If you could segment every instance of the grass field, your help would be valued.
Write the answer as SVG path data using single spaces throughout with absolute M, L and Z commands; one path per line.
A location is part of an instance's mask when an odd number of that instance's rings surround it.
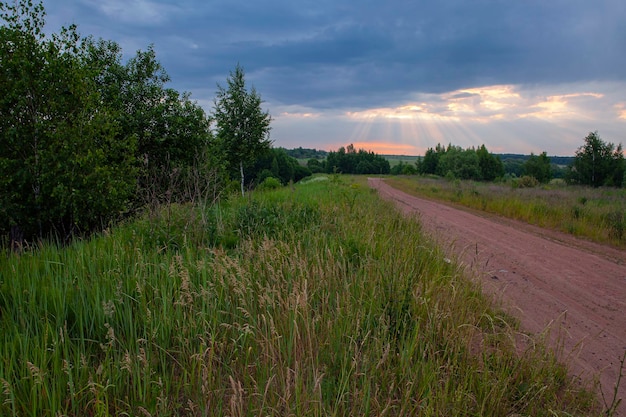
M 412 165 L 416 165 L 415 164 L 419 157 L 420 156 L 404 155 L 380 155 L 388 160 L 392 168 L 397 165 L 401 162 Z M 298 161 L 302 166 L 307 166 L 308 158 L 299 158 Z
M 390 165 L 390 167 L 393 167 L 401 162 L 405 163 L 406 164 L 415 165 L 416 162 L 420 156 L 395 155 L 394 155 L 380 155 L 382 156 L 389 161 Z
M 578 186 L 568 186 L 563 183 L 558 183 L 530 188 L 516 188 L 508 184 L 482 183 L 471 181 L 448 181 L 440 178 L 414 177 L 393 177 L 386 180 L 388 184 L 412 194 L 454 203 L 557 230 L 594 241 L 608 244 L 626 249 L 626 189 L 612 188 L 594 188 Z
M 595 398 L 570 379 L 540 338 L 517 331 L 516 323 L 485 299 L 476 283 L 462 272 L 422 235 L 419 224 L 398 214 L 388 203 L 380 201 L 362 182 L 334 176 L 275 191 L 227 200 L 213 207 L 169 206 L 90 239 L 61 248 L 45 244 L 20 254 L 4 254 L 0 259 L 0 416 L 97 416 L 120 415 L 343 416 L 354 415 L 493 416 L 524 415 L 541 416 L 602 415 Z

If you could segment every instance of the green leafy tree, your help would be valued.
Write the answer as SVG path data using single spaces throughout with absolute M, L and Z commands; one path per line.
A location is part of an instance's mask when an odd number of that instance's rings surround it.
M 298 160 L 288 155 L 284 148 L 272 148 L 258 157 L 252 168 L 252 172 L 247 176 L 253 178 L 254 183 L 259 184 L 269 175 L 277 179 L 284 185 L 292 181 L 296 182 L 305 177 L 311 175 L 311 171 L 308 168 L 300 166 Z
M 389 162 L 385 157 L 361 149 L 357 151 L 352 143 L 345 148 L 341 147 L 335 152 L 329 152 L 327 156 L 325 165 L 327 173 L 333 173 L 335 172 L 349 174 L 387 174 L 391 171 Z
M 439 161 L 437 174 L 441 176 L 452 176 L 459 179 L 481 179 L 481 175 L 478 156 L 475 149 L 470 149 L 464 150 L 459 146 L 449 145 L 441 156 Z
M 324 162 L 314 158 L 312 158 L 307 161 L 307 166 L 309 170 L 313 173 L 318 173 L 325 172 L 325 169 Z
M 597 132 L 590 132 L 585 139 L 584 145 L 579 148 L 576 153 L 574 162 L 570 165 L 566 178 L 568 182 L 589 185 L 594 187 L 603 186 L 621 186 L 622 184 L 625 170 L 624 157 L 621 143 L 617 147 L 612 143 L 604 142 L 600 137 Z
M 341 146 L 336 152 L 329 152 L 327 159 L 327 169 L 328 173 L 333 173 L 335 172 L 349 174 L 356 173 L 356 168 L 358 163 L 357 158 L 357 153 L 352 143 L 346 147 Z
M 548 183 L 552 178 L 552 168 L 550 159 L 545 151 L 539 155 L 535 155 L 532 152 L 529 159 L 525 161 L 524 166 L 524 175 L 531 176 L 538 180 L 541 183 Z
M 417 165 L 418 173 L 423 174 L 435 174 L 437 167 L 438 162 L 438 158 L 436 157 L 435 152 L 433 148 L 428 148 L 425 153 L 423 157 L 419 159 Z
M 148 159 L 149 164 L 155 161 L 151 154 L 155 151 L 163 133 L 158 131 L 163 123 L 158 122 L 166 105 L 164 101 L 168 98 L 165 85 L 169 80 L 169 76 L 161 65 L 156 59 L 156 55 L 152 47 L 145 51 L 138 51 L 126 64 L 122 64 L 122 51 L 120 46 L 114 42 L 87 38 L 85 42 L 85 63 L 97 72 L 97 83 L 103 102 L 110 107 L 121 110 L 118 121 L 120 125 L 120 138 L 136 135 L 138 156 Z
M 480 179 L 486 181 L 492 181 L 503 176 L 504 176 L 504 166 L 500 158 L 490 153 L 489 152 L 484 144 L 480 148 L 476 150 L 476 154 L 478 158 L 478 162 L 480 171 Z
M 180 191 L 188 188 L 183 185 L 191 180 L 189 171 L 198 165 L 206 165 L 209 161 L 197 159 L 202 155 L 207 157 L 211 154 L 205 151 L 212 141 L 208 118 L 201 107 L 191 100 L 188 93 L 181 93 L 165 86 L 170 79 L 162 65 L 158 61 L 154 50 L 151 46 L 145 51 L 139 51 L 126 64 L 122 64 L 121 47 L 114 42 L 87 38 L 85 42 L 85 63 L 97 72 L 96 80 L 103 104 L 119 110 L 116 121 L 120 127 L 117 140 L 125 141 L 133 136 L 137 142 L 136 157 L 139 162 L 140 174 L 139 179 L 140 197 L 158 201 L 165 199 L 184 199 Z
M 445 152 L 445 148 L 439 144 L 437 144 L 436 148 L 429 148 L 426 152 L 424 158 L 419 162 L 418 170 L 420 174 L 437 174 L 439 170 L 439 161 L 441 157 Z
M 297 163 L 294 168 L 294 182 L 297 182 L 312 175 L 312 171 L 307 167 L 302 165 L 299 163 Z
M 0 169 L 0 229 L 4 232 L 10 229 L 14 241 L 17 235 L 28 239 L 54 232 L 63 237 L 68 237 L 77 232 L 87 232 L 107 223 L 128 209 L 128 199 L 135 190 L 136 169 L 134 164 L 135 140 L 118 141 L 117 137 L 120 127 L 116 122 L 117 109 L 102 105 L 95 80 L 96 74 L 91 67 L 84 65 L 80 39 L 75 27 L 62 28 L 60 33 L 47 36 L 43 33 L 45 12 L 42 3 L 34 5 L 30 0 L 20 0 L 11 5 L 0 3 L 1 18 L 5 23 L 0 29 Z
M 271 118 L 268 112 L 263 111 L 261 107 L 261 97 L 253 87 L 248 91 L 245 81 L 245 74 L 243 68 L 238 64 L 230 74 L 227 80 L 227 88 L 219 85 L 214 105 L 213 115 L 216 127 L 216 137 L 217 143 L 230 170 L 239 169 L 242 196 L 244 192 L 244 166 L 249 165 L 270 148 L 271 144 L 269 137 Z
M 449 144 L 445 149 L 440 143 L 434 148 L 429 148 L 426 152 L 424 157 L 416 163 L 417 171 L 421 174 L 434 174 L 451 178 L 481 180 L 491 181 L 504 175 L 504 166 L 501 160 L 496 156 L 490 153 L 484 145 L 477 149 L 473 148 L 463 149 L 462 147 Z
M 343 146 L 336 151 L 332 151 L 327 155 L 326 162 L 326 169 L 328 173 L 346 173 L 343 171 L 347 168 L 345 163 L 346 157 L 346 152 Z

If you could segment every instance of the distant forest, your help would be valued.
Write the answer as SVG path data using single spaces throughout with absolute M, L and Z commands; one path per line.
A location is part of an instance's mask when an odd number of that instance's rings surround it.
M 299 147 L 292 149 L 287 149 L 283 148 L 288 156 L 298 159 L 322 159 L 327 158 L 328 152 L 323 150 L 312 149 Z
M 524 163 L 530 158 L 530 155 L 506 153 L 502 154 L 493 154 L 501 159 L 506 173 L 521 176 L 523 172 Z M 322 160 L 328 156 L 329 151 L 299 147 L 292 149 L 288 149 L 282 148 L 288 156 L 301 160 L 315 159 Z M 571 165 L 576 158 L 572 156 L 549 156 L 551 164 L 553 168 L 553 174 L 555 178 L 562 178 L 565 173 L 565 167 Z M 403 156 L 410 160 L 418 158 L 423 158 L 423 156 L 393 155 L 380 155 L 392 160 L 402 160 Z
M 567 166 L 574 162 L 575 158 L 574 156 L 568 157 L 570 156 L 549 156 L 551 163 L 562 166 Z M 525 161 L 529 159 L 531 155 L 515 154 L 496 154 L 503 162 L 508 160 L 513 161 Z
M 318 150 L 314 148 L 307 148 L 297 147 L 299 148 L 290 149 L 282 148 L 287 154 L 287 155 L 297 159 L 311 159 L 309 158 L 323 159 L 328 155 L 328 151 L 322 150 Z M 531 155 L 505 153 L 503 154 L 493 154 L 499 157 L 503 162 L 508 161 L 519 161 L 523 162 L 529 159 Z M 562 166 L 566 166 L 570 164 L 574 161 L 575 157 L 571 156 L 549 156 L 551 163 Z M 413 155 L 381 155 L 387 157 L 393 157 L 396 159 L 400 159 L 404 157 L 411 159 L 420 157 Z
M 524 165 L 529 159 L 531 155 L 515 154 L 496 154 L 504 164 L 505 172 L 508 174 L 513 174 L 517 176 L 523 175 L 524 171 Z M 564 178 L 566 174 L 566 167 L 574 163 L 575 157 L 557 156 L 549 156 L 550 162 L 552 169 L 552 178 Z

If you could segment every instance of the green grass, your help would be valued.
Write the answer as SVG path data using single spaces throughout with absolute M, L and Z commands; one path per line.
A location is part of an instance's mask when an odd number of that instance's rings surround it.
M 380 155 L 382 156 L 389 161 L 390 165 L 392 168 L 397 165 L 401 162 L 411 165 L 415 166 L 416 161 L 420 158 L 419 156 L 399 155 Z
M 448 181 L 439 178 L 419 177 L 393 177 L 386 180 L 389 185 L 412 194 L 450 202 L 567 233 L 601 243 L 609 244 L 617 247 L 626 248 L 626 189 L 606 188 L 593 188 L 578 186 L 568 186 L 562 183 L 558 183 L 531 188 L 515 188 L 507 184 L 482 183 L 470 181 Z
M 284 415 L 345 416 L 349 415 L 500 416 L 517 414 L 539 416 L 600 415 L 595 399 L 573 382 L 540 340 L 518 332 L 515 321 L 492 306 L 482 295 L 480 289 L 423 236 L 418 223 L 399 214 L 363 184 L 336 177 L 227 201 L 203 211 L 191 206 L 170 206 L 94 238 L 60 249 L 48 244 L 19 255 L 4 255 L 0 262 L 0 416 L 212 415 Z

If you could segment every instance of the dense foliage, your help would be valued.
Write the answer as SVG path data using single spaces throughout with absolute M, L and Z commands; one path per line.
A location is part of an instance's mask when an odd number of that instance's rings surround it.
M 390 174 L 390 165 L 388 160 L 382 156 L 361 149 L 357 151 L 351 143 L 346 148 L 341 147 L 336 151 L 332 151 L 328 153 L 324 166 L 325 172 L 330 173 L 359 174 Z M 309 166 L 312 171 L 314 170 Z
M 548 183 L 552 178 L 552 170 L 551 161 L 546 152 L 541 153 L 543 154 L 538 155 L 534 155 L 534 153 L 531 153 L 530 157 L 526 160 L 523 167 L 524 175 L 530 176 L 535 178 L 538 182 L 543 183 Z
M 298 160 L 288 155 L 285 149 L 281 148 L 272 148 L 259 156 L 253 166 L 254 178 L 251 180 L 257 184 L 261 184 L 266 178 L 270 177 L 278 179 L 283 186 L 291 182 L 296 182 L 313 174 L 308 168 L 301 165 Z
M 122 64 L 121 47 L 114 42 L 87 38 L 84 42 L 85 65 L 97 69 L 94 79 L 96 83 L 101 103 L 116 110 L 114 121 L 120 128 L 116 140 L 123 143 L 132 137 L 137 143 L 135 155 L 140 174 L 139 179 L 140 197 L 163 200 L 168 193 L 175 193 L 176 199 L 181 199 L 180 190 L 185 187 L 172 187 L 172 173 L 176 172 L 179 180 L 186 181 L 190 180 L 190 168 L 207 161 L 200 161 L 198 155 L 209 155 L 204 150 L 208 146 L 211 139 L 207 117 L 201 107 L 191 100 L 188 93 L 181 93 L 164 85 L 171 79 L 156 58 L 154 50 L 151 46 L 145 51 L 138 51 L 126 64 Z
M 188 93 L 181 93 L 166 86 L 170 79 L 151 46 L 123 62 L 121 48 L 116 42 L 81 36 L 73 25 L 50 35 L 44 34 L 45 10 L 41 3 L 33 4 L 32 0 L 20 0 L 13 3 L 0 2 L 0 87 L 3 93 L 0 97 L 0 236 L 10 235 L 11 244 L 16 244 L 53 235 L 64 240 L 99 229 L 148 205 L 195 200 L 217 196 L 229 176 L 243 175 L 243 166 L 253 167 L 257 158 L 268 149 L 269 115 L 260 110 L 260 95 L 246 89 L 243 70 L 239 65 L 228 80 L 228 89 L 219 87 L 214 117 L 216 134 L 212 133 L 210 119 Z M 285 183 L 308 174 L 288 160 L 290 172 L 280 171 L 277 176 Z
M 298 147 L 293 149 L 284 149 L 287 154 L 292 157 L 298 159 L 323 159 L 327 156 L 328 152 L 327 151 L 307 148 Z
M 620 187 L 624 183 L 626 167 L 624 160 L 624 156 L 621 143 L 617 147 L 612 143 L 604 142 L 600 137 L 597 132 L 590 132 L 585 139 L 585 143 L 577 150 L 575 159 L 573 163 L 569 168 L 566 178 L 568 182 L 596 187 L 601 186 L 613 186 Z
M 449 144 L 446 148 L 439 144 L 434 148 L 429 148 L 422 159 L 418 161 L 417 169 L 420 174 L 432 174 L 460 179 L 467 179 L 491 181 L 504 175 L 504 166 L 498 157 L 488 152 L 487 148 L 483 144 L 479 149 L 472 148 L 464 149 L 458 146 L 454 146 Z
M 41 5 L 34 6 L 23 0 L 12 5 L 0 3 L 1 18 L 5 23 L 0 29 L 0 178 L 0 231 L 3 235 L 10 228 L 15 239 L 54 232 L 63 237 L 78 231 L 88 231 L 118 216 L 129 208 L 130 199 L 135 191 L 138 170 L 134 157 L 138 148 L 138 136 L 124 132 L 124 127 L 120 120 L 123 110 L 103 100 L 96 80 L 102 71 L 101 62 L 90 63 L 87 52 L 74 26 L 63 28 L 60 33 L 49 37 L 43 33 L 45 11 Z

